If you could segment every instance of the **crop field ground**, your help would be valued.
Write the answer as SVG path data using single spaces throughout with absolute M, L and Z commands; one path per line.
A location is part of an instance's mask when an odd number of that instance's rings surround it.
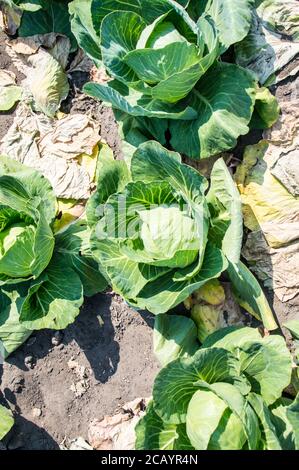
M 154 167 L 156 155 L 167 162 L 174 151 L 180 153 L 182 162 L 176 161 L 182 171 L 182 163 L 192 168 L 207 180 L 206 193 L 210 190 L 209 218 L 220 206 L 226 229 L 221 228 L 222 221 L 217 229 L 218 217 L 208 223 L 217 230 L 224 230 L 223 241 L 217 244 L 218 256 L 229 260 L 229 263 L 235 262 L 234 254 L 226 251 L 224 240 L 231 223 L 236 232 L 231 231 L 231 246 L 236 245 L 236 251 L 239 250 L 237 263 L 240 257 L 259 281 L 259 284 L 255 284 L 255 278 L 247 278 L 243 271 L 243 277 L 240 275 L 237 282 L 224 263 L 221 269 L 211 274 L 207 282 L 189 290 L 186 294 L 164 297 L 163 285 L 164 279 L 168 274 L 161 273 L 166 265 L 155 263 L 162 281 L 159 287 L 157 279 L 149 272 L 147 281 L 154 286 L 151 291 L 144 286 L 138 291 L 128 284 L 131 272 L 126 270 L 124 276 L 116 274 L 114 265 L 105 265 L 106 260 L 101 253 L 107 254 L 112 258 L 109 248 L 103 244 L 96 248 L 94 244 L 92 250 L 93 261 L 106 267 L 101 269 L 101 275 L 105 272 L 106 280 L 103 289 L 90 289 L 91 293 L 84 296 L 84 301 L 77 307 L 81 313 L 72 314 L 71 293 L 64 307 L 64 314 L 69 308 L 69 316 L 73 318 L 63 323 L 64 327 L 53 329 L 56 319 L 48 319 L 47 314 L 44 327 L 38 322 L 41 318 L 25 317 L 25 329 L 27 326 L 30 333 L 25 337 L 22 329 L 23 340 L 17 336 L 18 347 L 11 346 L 9 334 L 5 328 L 7 307 L 1 296 L 6 295 L 7 274 L 2 270 L 1 258 L 6 248 L 1 238 L 1 211 L 5 204 L 2 202 L 1 179 L 8 164 L 6 159 L 1 167 L 1 159 L 7 156 L 17 161 L 20 149 L 13 139 L 8 139 L 16 122 L 20 126 L 23 110 L 25 113 L 24 123 L 31 123 L 31 118 L 36 114 L 43 119 L 37 120 L 40 134 L 43 125 L 49 125 L 47 111 L 48 97 L 45 105 L 40 101 L 39 106 L 33 105 L 33 111 L 26 115 L 28 104 L 31 98 L 37 102 L 34 90 L 29 91 L 27 73 L 33 63 L 30 54 L 36 55 L 42 52 L 39 60 L 43 60 L 43 50 L 50 50 L 41 33 L 35 43 L 27 43 L 29 34 L 26 34 L 25 46 L 30 48 L 30 53 L 18 50 L 18 47 L 24 47 L 18 43 L 20 36 L 16 30 L 12 36 L 0 30 L 0 450 L 89 450 L 132 449 L 172 449 L 176 450 L 211 449 L 299 449 L 299 372 L 298 373 L 299 347 L 299 269 L 294 260 L 298 259 L 298 251 L 287 253 L 287 250 L 299 242 L 294 234 L 299 226 L 298 186 L 299 186 L 299 24 L 295 17 L 296 0 L 288 0 L 290 10 L 287 11 L 296 32 L 289 42 L 298 43 L 298 52 L 292 53 L 281 68 L 275 71 L 278 79 L 258 83 L 256 78 L 256 95 L 261 94 L 252 105 L 251 118 L 249 116 L 245 127 L 248 125 L 248 133 L 237 130 L 233 145 L 223 144 L 228 136 L 224 136 L 232 121 L 237 126 L 235 119 L 244 122 L 243 108 L 251 106 L 248 103 L 240 105 L 239 117 L 234 108 L 228 121 L 223 127 L 226 130 L 220 130 L 215 126 L 213 133 L 209 128 L 206 142 L 204 133 L 201 135 L 199 130 L 199 146 L 205 157 L 198 160 L 193 154 L 196 151 L 191 147 L 196 140 L 187 126 L 183 129 L 171 127 L 173 123 L 194 123 L 194 120 L 175 120 L 169 110 L 177 101 L 167 102 L 163 111 L 152 108 L 152 114 L 133 114 L 138 112 L 134 109 L 129 117 L 124 117 L 123 104 L 118 109 L 111 93 L 106 100 L 103 97 L 106 88 L 111 92 L 110 75 L 118 80 L 123 70 L 115 72 L 108 55 L 106 69 L 99 66 L 99 60 L 90 54 L 89 46 L 83 51 L 84 40 L 81 44 L 77 37 L 82 37 L 73 29 L 75 38 L 80 43 L 82 56 L 78 54 L 78 44 L 70 50 L 65 75 L 69 86 L 67 92 L 59 97 L 56 110 L 51 117 L 51 126 L 64 119 L 74 117 L 74 126 L 76 118 L 88 118 L 89 131 L 93 125 L 93 135 L 82 134 L 82 146 L 86 145 L 88 139 L 94 144 L 89 156 L 87 151 L 82 154 L 94 158 L 95 147 L 100 149 L 97 158 L 97 167 L 87 164 L 88 171 L 93 171 L 93 179 L 91 178 L 88 191 L 81 185 L 74 176 L 66 191 L 71 188 L 72 196 L 60 196 L 59 192 L 64 183 L 57 177 L 57 188 L 51 178 L 55 181 L 56 174 L 39 169 L 40 172 L 50 179 L 57 197 L 57 207 L 59 208 L 52 225 L 55 236 L 85 218 L 86 200 L 93 210 L 93 196 L 102 197 L 99 180 L 105 193 L 105 185 L 113 187 L 112 198 L 134 184 L 157 184 L 154 177 L 150 180 L 151 167 L 141 160 L 147 151 L 149 155 L 153 152 L 152 165 Z M 292 151 L 295 154 L 289 164 L 291 170 L 286 179 L 292 179 L 292 195 L 294 195 L 294 210 L 290 201 L 289 216 L 282 223 L 280 217 L 285 207 L 277 209 L 277 200 L 273 189 L 273 206 L 276 210 L 274 217 L 271 211 L 271 194 L 264 192 L 263 185 L 267 177 L 253 172 L 249 175 L 262 189 L 255 192 L 255 187 L 251 186 L 247 193 L 247 172 L 253 168 L 249 166 L 255 157 L 256 168 L 259 169 L 257 161 L 262 160 L 264 172 L 267 167 L 259 152 L 265 140 L 275 144 L 281 158 Z M 169 399 L 179 389 L 172 386 L 171 378 L 166 378 L 162 389 L 162 378 L 158 384 L 156 378 L 175 363 L 186 360 L 184 374 L 187 370 L 187 362 L 200 353 L 200 344 L 211 354 L 211 364 L 223 360 L 223 370 L 231 367 L 229 379 L 224 376 L 213 381 L 200 375 L 200 366 L 198 366 L 198 381 L 207 381 L 199 385 L 199 391 L 194 391 L 188 410 L 177 403 L 177 409 L 170 407 L 164 410 L 162 404 L 172 401 Z M 268 370 L 264 379 L 261 371 L 251 381 L 251 371 L 245 359 L 240 372 L 240 385 L 231 371 L 236 366 L 228 365 L 242 340 L 230 350 L 221 337 L 222 328 L 227 328 L 229 338 L 229 327 L 233 333 L 244 329 L 249 334 L 241 354 L 253 354 L 254 347 L 260 347 L 264 362 L 260 370 Z M 225 382 L 230 388 L 247 397 L 247 393 L 251 397 L 245 402 L 256 414 L 257 434 L 260 437 L 249 436 L 245 425 L 233 405 L 229 406 L 225 389 L 216 393 L 216 384 Z M 191 414 L 192 405 L 204 422 L 205 414 L 195 400 L 196 394 L 203 393 L 202 403 L 209 409 L 209 395 L 223 411 L 208 439 L 198 430 L 197 423 L 190 417 L 188 422 L 188 413 Z M 3 71 L 14 77 L 13 85 L 23 89 L 22 98 L 16 99 L 9 109 L 1 111 L 1 72 Z M 131 174 L 124 185 L 118 185 L 109 176 L 109 165 L 112 165 L 105 152 L 110 152 L 114 160 L 130 167 Z M 184 195 L 184 184 L 187 184 L 188 201 L 193 198 L 194 180 L 190 177 L 188 184 L 185 182 L 191 173 L 184 173 L 185 183 L 179 188 L 176 187 L 175 198 L 182 202 L 179 198 Z M 160 170 L 159 183 L 161 188 L 164 184 L 168 192 L 172 183 L 166 172 L 176 171 L 162 165 L 153 171 L 156 176 Z M 220 61 L 235 63 L 233 45 L 239 41 L 234 40 L 224 49 Z M 282 239 L 284 229 L 287 241 L 283 246 L 286 251 L 280 255 L 276 250 L 281 248 L 281 245 L 271 245 L 269 232 Z M 128 416 L 128 422 L 136 420 L 137 443 L 132 442 L 133 426 L 126 428 L 126 417 L 120 427 L 116 417 Z M 72 211 L 74 206 L 77 211 L 77 205 L 69 206 L 69 201 L 74 201 L 73 194 L 80 190 L 88 192 L 88 196 L 79 198 L 80 214 Z M 213 172 L 217 168 L 225 180 L 225 191 L 221 186 L 220 193 L 214 187 L 217 175 L 213 184 Z M 185 271 L 192 262 L 170 265 L 177 269 L 176 275 Z M 182 98 L 186 109 L 173 108 L 177 114 L 189 112 L 195 106 L 193 102 L 189 106 Z M 6 427 L 6 416 L 1 415 L 1 409 L 8 409 L 13 421 Z M 55 47 L 58 47 L 61 31 L 43 31 L 54 35 Z M 114 169 L 118 179 L 129 170 L 116 165 Z M 238 436 L 230 440 L 226 431 L 236 426 Z M 190 7 L 189 14 L 195 14 L 187 0 L 178 1 L 180 8 Z M 253 9 L 261 3 L 259 0 L 241 0 L 242 4 L 249 3 Z M 208 236 L 212 239 L 206 244 L 210 247 L 216 239 L 212 227 Z M 290 137 L 297 144 L 290 150 L 286 143 L 290 132 Z M 151 427 L 150 418 L 160 431 L 159 440 Z M 164 444 L 162 428 L 169 432 L 169 443 Z M 274 406 L 281 406 L 276 418 L 270 419 Z M 143 255 L 133 253 L 139 263 L 147 263 Z M 4 361 L 1 360 L 1 341 L 3 341 L 5 352 L 8 351 Z M 219 151 L 210 156 L 211 145 L 219 145 Z M 82 5 L 101 3 L 99 0 L 83 0 Z M 127 67 L 130 59 L 130 67 L 133 67 L 134 50 L 125 65 Z M 185 144 L 178 143 L 178 136 L 185 133 Z M 63 249 L 59 255 L 60 261 L 67 263 Z M 222 0 L 209 0 L 205 4 L 220 4 Z M 132 255 L 132 246 L 128 243 L 126 256 Z M 290 37 L 284 32 L 280 39 L 287 42 Z M 263 109 L 253 111 L 255 105 L 262 103 Z M 176 426 L 173 437 L 167 426 Z M 8 8 L 8 2 L 0 2 L 0 8 Z M 31 164 L 27 156 L 27 165 L 36 169 L 36 162 Z M 127 162 L 136 159 L 135 176 L 133 162 L 131 167 Z M 107 180 L 101 179 L 101 172 L 107 171 Z M 71 2 L 81 12 L 78 0 Z M 80 256 L 90 256 L 90 252 L 80 251 Z M 224 416 L 230 416 L 225 431 Z M 281 378 L 289 368 L 289 379 Z M 153 140 L 160 142 L 159 147 L 151 146 Z M 38 143 L 40 155 L 42 155 L 42 140 Z M 245 279 L 246 287 L 240 286 L 240 279 Z M 87 216 L 90 231 L 95 229 Z M 123 87 L 125 82 L 129 90 L 131 83 L 120 80 Z M 61 152 L 66 152 L 62 136 Z M 278 0 L 265 0 L 265 3 L 274 4 Z M 53 150 L 56 144 L 53 137 L 50 148 Z M 226 206 L 228 190 L 231 205 Z M 266 240 L 267 251 L 259 236 Z M 284 109 L 291 110 L 285 119 Z M 79 166 L 83 168 L 83 161 L 78 157 Z M 159 113 L 165 113 L 164 119 L 159 119 Z M 240 201 L 234 192 L 240 190 Z M 243 203 L 243 223 L 241 214 L 241 202 Z M 180 26 L 179 34 L 187 33 Z M 248 71 L 247 80 L 254 80 Z M 123 95 L 129 101 L 129 91 Z M 213 258 L 207 269 L 213 268 Z M 238 87 L 244 86 L 240 77 Z M 239 105 L 236 97 L 234 107 L 237 108 Z M 177 327 L 171 325 L 172 320 L 177 322 Z M 112 8 L 108 0 L 102 2 Z M 170 420 L 180 416 L 181 421 Z M 122 429 L 118 438 L 116 429 Z M 21 142 L 21 147 L 26 145 L 25 139 Z M 225 168 L 217 165 L 221 160 Z M 259 295 L 261 285 L 264 296 Z M 30 13 L 39 15 L 42 10 Z M 140 167 L 138 167 L 137 156 L 141 161 Z M 202 29 L 210 27 L 202 23 Z M 150 3 L 148 0 L 142 0 L 141 3 Z M 166 20 L 161 16 L 161 25 Z M 201 114 L 207 111 L 202 106 Z M 76 135 L 71 145 L 76 144 Z M 219 402 L 225 403 L 223 410 Z M 129 296 L 128 291 L 137 293 Z M 206 126 L 204 119 L 200 126 Z M 261 345 L 264 340 L 270 344 Z M 251 393 L 245 388 L 251 386 Z M 117 4 L 122 4 L 122 0 L 117 0 Z M 164 122 L 159 130 L 159 122 Z M 186 219 L 182 219 L 183 224 L 187 224 Z M 223 359 L 223 351 L 228 359 Z M 93 141 L 96 135 L 100 140 Z M 163 180 L 163 171 L 165 171 L 165 181 Z M 190 224 L 189 232 L 194 229 Z M 167 285 L 164 290 L 172 289 Z M 114 30 L 113 40 L 117 36 Z M 85 283 L 82 281 L 85 295 Z M 248 366 L 248 372 L 242 373 Z M 268 125 L 261 125 L 261 120 Z M 104 216 L 109 220 L 109 213 Z M 3 419 L 4 431 L 1 429 Z M 122 292 L 122 296 L 114 291 Z M 144 180 L 141 173 L 145 172 Z M 274 230 L 277 222 L 277 232 Z M 137 286 L 139 279 L 135 278 Z M 281 353 L 281 363 L 278 355 Z M 150 401 L 154 393 L 153 402 Z M 163 134 L 162 141 L 159 138 Z M 215 350 L 215 358 L 212 357 Z

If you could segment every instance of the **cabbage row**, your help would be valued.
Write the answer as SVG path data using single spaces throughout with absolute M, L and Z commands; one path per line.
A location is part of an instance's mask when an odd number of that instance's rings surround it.
M 4 0 L 5 7 L 19 13 L 18 36 L 56 32 L 70 37 L 72 52 L 80 46 L 98 67 L 104 67 L 108 77 L 105 83 L 87 83 L 84 88 L 85 93 L 113 107 L 122 135 L 124 160 L 116 160 L 107 152 L 98 158 L 96 188 L 87 203 L 85 216 L 57 231 L 58 203 L 50 183 L 39 172 L 5 156 L 0 156 L 0 356 L 5 358 L 27 339 L 32 331 L 44 328 L 63 329 L 75 320 L 86 296 L 91 296 L 110 287 L 132 307 L 155 313 L 154 348 L 162 367 L 155 380 L 152 399 L 145 414 L 136 427 L 136 449 L 221 450 L 229 449 L 266 450 L 299 449 L 299 403 L 298 368 L 281 335 L 268 333 L 278 328 L 272 311 L 257 280 L 241 260 L 243 233 L 242 205 L 239 193 L 224 160 L 220 157 L 212 166 L 209 179 L 184 162 L 186 157 L 204 159 L 234 148 L 240 136 L 246 135 L 250 130 L 270 127 L 276 121 L 279 111 L 277 103 L 267 88 L 260 88 L 258 78 L 252 71 L 235 64 L 233 47 L 248 36 L 258 2 L 246 0 L 75 0 L 71 2 L 60 0 Z M 221 328 L 216 306 L 222 295 L 220 281 L 229 282 L 237 302 L 263 325 L 262 335 L 258 328 L 236 327 Z M 0 406 L 0 440 L 14 424 L 11 414 Z M 209 303 L 194 305 L 203 293 L 213 300 Z M 289 328 L 295 339 L 299 330 L 297 322 Z M 182 314 L 177 315 L 170 311 L 180 305 Z M 183 314 L 182 302 L 192 307 Z

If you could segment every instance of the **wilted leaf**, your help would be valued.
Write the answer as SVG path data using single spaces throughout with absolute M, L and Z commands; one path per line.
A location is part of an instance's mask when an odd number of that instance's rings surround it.
M 62 101 L 66 98 L 69 92 L 69 86 L 66 74 L 58 61 L 45 51 L 41 50 L 33 56 L 32 56 L 30 60 L 33 66 L 27 78 L 30 89 L 33 96 L 36 109 L 43 112 L 49 117 L 53 117 L 58 110 Z
M 281 301 L 290 301 L 297 304 L 299 291 L 298 276 L 299 230 L 298 169 L 297 159 L 299 146 L 298 137 L 298 112 L 297 101 L 280 102 L 282 114 L 276 124 L 269 130 L 263 133 L 267 140 L 246 148 L 242 164 L 237 168 L 236 179 L 242 199 L 245 225 L 254 233 L 249 234 L 243 253 L 252 269 L 267 286 L 273 289 Z
M 83 154 L 92 155 L 94 148 L 98 143 L 100 138 L 99 133 L 100 125 L 83 114 L 71 114 L 55 122 L 52 129 L 40 139 L 39 148 L 42 157 L 50 156 L 59 157 L 68 160 L 72 160 Z
M 298 277 L 299 273 L 298 269 L 299 263 L 299 242 L 291 243 L 288 245 L 278 248 L 271 248 L 267 243 L 263 235 L 262 231 L 255 231 L 249 234 L 245 245 L 243 249 L 243 255 L 247 260 L 252 270 L 264 284 L 268 288 L 274 290 L 278 298 L 283 302 L 289 302 L 293 304 L 299 305 L 299 284 Z
M 265 141 L 261 141 L 260 143 L 246 148 L 242 164 L 238 168 L 236 174 L 236 180 L 244 206 L 244 221 L 246 226 L 251 230 L 257 230 L 261 229 L 269 245 L 274 248 L 278 248 L 296 240 L 298 238 L 299 226 L 299 201 L 295 198 L 288 191 L 271 173 L 271 169 L 282 153 L 287 153 L 287 149 L 283 149 L 269 144 Z M 285 173 L 289 169 L 285 166 Z
M 85 204 L 74 199 L 58 199 L 58 214 L 55 220 L 53 228 L 55 233 L 58 232 L 67 226 L 72 222 L 82 216 L 85 210 Z
M 2 142 L 1 151 L 8 156 L 40 171 L 49 179 L 57 197 L 65 199 L 89 199 L 95 175 L 99 152 L 103 150 L 97 146 L 100 140 L 98 125 L 86 116 L 79 114 L 74 114 L 59 120 L 54 121 L 41 114 L 36 114 L 24 104 L 17 109 L 17 114 L 11 127 Z
M 284 0 L 283 2 L 280 0 L 267 0 L 262 2 L 258 9 L 259 14 L 262 18 L 264 23 L 268 29 L 273 31 L 290 37 L 294 41 L 299 40 L 299 3 L 295 0 Z
M 15 85 L 15 74 L 9 71 L 4 70 L 0 69 L 0 111 L 7 111 L 11 109 L 17 101 L 21 100 L 22 94 L 22 88 Z
M 6 34 L 11 35 L 15 35 L 20 25 L 22 15 L 22 11 L 18 8 L 14 7 L 14 6 L 10 0 L 6 0 L 1 2 L 2 3 L 0 11 L 0 26 Z
M 253 21 L 248 36 L 236 46 L 236 58 L 238 64 L 251 70 L 256 74 L 261 84 L 265 84 L 268 79 L 273 79 L 275 82 L 275 73 L 279 72 L 286 65 L 299 53 L 299 42 L 297 42 L 299 34 L 298 12 L 298 2 L 294 0 L 268 0 L 263 2 L 254 14 Z M 285 38 L 285 33 L 289 36 Z
M 27 78 L 21 83 L 28 95 L 28 99 L 32 98 L 35 106 L 36 110 L 41 111 L 49 117 L 53 117 L 58 110 L 62 101 L 67 97 L 69 90 L 69 86 L 66 74 L 64 70 L 66 66 L 70 49 L 70 43 L 68 39 L 58 34 L 51 33 L 44 35 L 36 35 L 25 38 L 18 38 L 9 42 L 6 50 L 12 59 L 13 63 Z
M 15 75 L 13 72 L 6 70 L 0 69 L 0 87 L 4 87 L 10 85 L 15 85 L 16 76 Z
M 0 111 L 7 111 L 9 110 L 13 107 L 15 103 L 21 99 L 22 93 L 22 88 L 18 86 L 12 86 L 14 85 L 10 86 L 0 87 Z
M 122 406 L 121 413 L 118 413 L 113 416 L 106 416 L 101 420 L 94 420 L 90 422 L 88 434 L 89 436 L 89 441 L 94 449 L 99 450 L 133 450 L 135 446 L 135 426 L 144 414 L 145 407 L 149 400 L 147 399 L 139 398 Z

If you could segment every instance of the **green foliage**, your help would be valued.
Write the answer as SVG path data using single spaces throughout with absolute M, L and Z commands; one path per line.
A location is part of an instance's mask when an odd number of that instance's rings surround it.
M 170 137 L 169 142 L 174 150 L 195 158 L 205 158 L 235 146 L 238 137 L 247 133 L 255 102 L 255 81 L 250 73 L 240 67 L 218 60 L 223 52 L 232 44 L 242 40 L 249 30 L 252 14 L 252 0 L 235 1 L 213 0 L 200 5 L 196 2 L 161 0 L 133 2 L 93 0 L 85 15 L 78 13 L 74 31 L 82 46 L 97 63 L 101 53 L 101 60 L 113 80 L 105 84 L 88 83 L 84 89 L 86 93 L 111 105 L 125 114 L 121 119 L 126 119 L 125 115 L 131 115 L 131 121 L 137 118 L 137 126 L 142 142 L 156 136 L 148 117 L 160 122 L 153 126 L 160 129 L 160 142 L 164 143 L 163 135 L 168 130 Z M 134 136 L 123 127 L 124 138 L 132 145 L 137 145 Z
M 91 229 L 91 251 L 115 291 L 124 297 L 131 305 L 157 314 L 166 312 L 186 299 L 190 294 L 204 285 L 211 279 L 217 278 L 228 268 L 228 262 L 239 263 L 242 235 L 242 220 L 240 199 L 231 177 L 222 159 L 216 162 L 212 171 L 210 190 L 207 192 L 208 181 L 193 168 L 181 163 L 180 155 L 167 150 L 154 141 L 141 144 L 131 159 L 130 171 L 124 161 L 115 161 L 109 157 L 101 159 L 96 191 L 88 203 L 87 208 L 88 223 Z M 256 309 L 261 318 L 264 314 L 258 309 L 266 307 L 260 303 Z
M 13 420 L 12 414 L 10 410 L 1 405 L 0 406 L 0 440 L 2 440 L 12 427 L 14 423 L 14 418 Z
M 229 327 L 213 333 L 194 354 L 182 355 L 178 353 L 176 358 L 170 362 L 164 361 L 165 365 L 156 378 L 153 391 L 153 399 L 144 418 L 136 426 L 136 449 L 161 449 L 236 450 L 240 449 L 259 450 L 298 449 L 298 398 L 293 401 L 282 399 L 283 390 L 291 383 L 292 360 L 283 338 L 277 335 L 261 337 L 257 329 L 243 327 Z
M 106 283 L 89 251 L 89 239 L 90 233 L 84 221 L 79 221 L 55 235 L 53 231 L 53 223 L 56 215 L 57 203 L 54 193 L 48 181 L 36 171 L 1 155 L 0 160 L 0 331 L 0 342 L 6 356 L 26 340 L 32 330 L 44 328 L 62 329 L 74 321 L 83 302 L 83 295 L 93 295 L 106 287 Z

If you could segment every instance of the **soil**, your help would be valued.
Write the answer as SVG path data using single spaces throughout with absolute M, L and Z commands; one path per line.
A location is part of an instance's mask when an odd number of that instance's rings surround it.
M 101 419 L 106 415 L 112 415 L 119 406 L 138 397 L 146 397 L 150 395 L 154 378 L 158 371 L 158 365 L 153 356 L 152 347 L 152 337 L 153 317 L 147 313 L 139 313 L 131 309 L 116 295 L 112 293 L 98 295 L 86 301 L 78 319 L 63 332 L 61 343 L 53 347 L 54 332 L 48 330 L 34 333 L 25 344 L 14 353 L 0 370 L 1 397 L 0 402 L 8 405 L 15 411 L 16 425 L 6 441 L 8 448 L 35 449 L 56 449 L 63 440 L 67 446 L 69 441 L 80 436 L 87 440 L 89 423 L 95 418 Z M 75 396 L 74 386 L 83 378 L 82 396 Z M 73 367 L 75 363 L 83 368 L 79 375 Z M 32 368 L 28 367 L 28 356 L 31 360 Z M 36 408 L 40 416 L 33 415 Z
M 119 406 L 138 397 L 146 397 L 151 394 L 153 381 L 159 369 L 158 364 L 153 355 L 152 342 L 152 331 L 154 318 L 150 313 L 136 311 L 128 307 L 120 297 L 111 292 L 107 292 L 86 300 L 81 312 L 76 321 L 57 337 L 53 331 L 46 330 L 34 333 L 21 348 L 11 355 L 5 364 L 0 367 L 0 403 L 9 406 L 14 412 L 16 423 L 13 429 L 4 440 L 4 444 L 10 449 L 58 449 L 61 442 L 67 445 L 71 440 L 80 436 L 88 440 L 88 424 L 95 418 L 100 419 L 115 412 Z M 112 110 L 84 95 L 81 91 L 82 86 L 88 79 L 88 74 L 75 72 L 72 76 L 72 89 L 67 101 L 63 103 L 62 110 L 71 113 L 78 112 L 87 113 L 100 123 L 102 136 L 112 148 L 117 158 L 122 158 L 120 139 Z M 268 291 L 267 295 L 280 323 L 295 316 L 297 312 L 295 307 L 282 303 Z M 241 157 L 244 146 L 259 141 L 260 135 L 252 134 L 240 140 L 233 156 L 227 155 L 233 166 Z M 0 32 L 0 67 L 10 69 L 17 75 L 17 84 L 23 78 L 13 66 L 10 59 L 5 53 L 4 36 Z M 0 139 L 4 136 L 14 119 L 14 110 L 8 113 L 0 113 Z M 284 80 L 281 90 L 282 95 L 288 95 L 288 82 Z M 194 162 L 188 160 L 193 166 L 198 167 Z

